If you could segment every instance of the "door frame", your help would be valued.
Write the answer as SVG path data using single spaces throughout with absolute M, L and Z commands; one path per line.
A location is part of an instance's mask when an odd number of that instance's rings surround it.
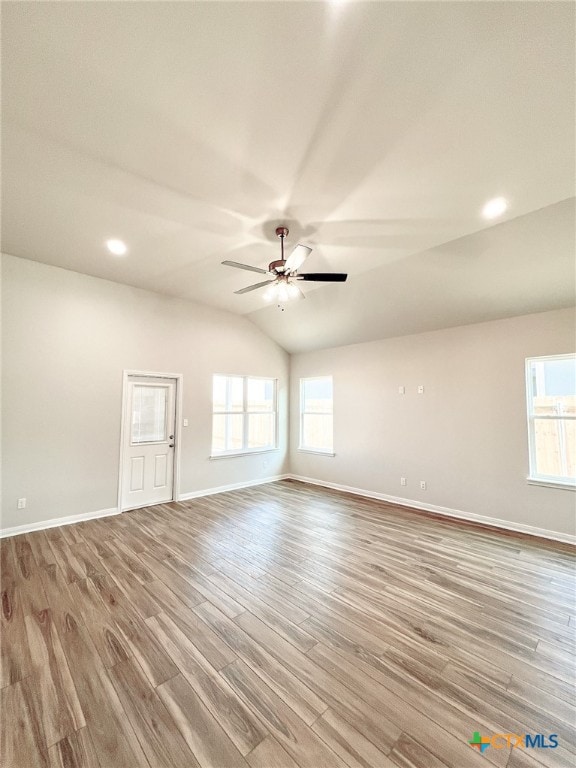
M 122 386 L 122 396 L 120 445 L 118 491 L 117 506 L 118 512 L 122 514 L 122 498 L 123 480 L 125 471 L 124 452 L 125 425 L 129 400 L 128 389 L 129 377 L 135 376 L 145 378 L 163 378 L 175 381 L 175 442 L 173 466 L 172 501 L 178 501 L 180 494 L 180 460 L 181 454 L 180 450 L 182 427 L 182 406 L 183 374 L 132 370 L 124 370 L 123 371 Z

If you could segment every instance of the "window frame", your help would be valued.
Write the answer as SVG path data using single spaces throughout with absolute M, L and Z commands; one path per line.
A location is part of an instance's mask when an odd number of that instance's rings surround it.
M 274 377 L 233 374 L 213 373 L 212 378 L 212 418 L 210 459 L 217 459 L 238 456 L 272 452 L 278 450 L 279 415 L 278 410 L 278 379 Z M 242 416 L 242 448 L 220 451 L 214 449 L 214 415 L 231 416 L 229 415 Z M 213 390 L 214 380 L 217 376 L 227 379 L 242 379 L 242 411 L 215 411 Z M 272 446 L 249 448 L 248 443 L 249 415 L 273 415 L 272 421 L 274 433 Z M 272 411 L 248 411 L 248 380 L 261 380 L 273 382 Z M 231 385 L 227 382 L 227 388 Z
M 576 415 L 536 415 L 533 411 L 534 392 L 531 368 L 534 361 L 542 362 L 560 360 L 572 360 L 576 362 L 576 353 L 571 353 L 565 354 L 529 357 L 525 359 L 526 405 L 528 439 L 529 459 L 529 470 L 527 482 L 533 485 L 540 485 L 571 490 L 576 490 L 576 479 L 568 476 L 558 476 L 539 474 L 536 469 L 536 436 L 535 423 L 536 419 L 558 421 L 563 422 L 576 420 Z
M 298 451 L 308 453 L 318 454 L 326 456 L 335 456 L 334 447 L 334 378 L 331 374 L 318 376 L 300 377 L 299 384 L 299 434 Z M 303 444 L 304 428 L 304 419 L 305 415 L 321 415 L 330 416 L 332 421 L 332 446 L 330 450 L 326 450 L 319 448 L 308 446 Z M 332 399 L 331 397 L 332 408 L 330 413 L 322 414 L 315 412 L 306 412 L 303 407 L 305 402 L 304 392 L 305 382 L 322 380 L 330 378 L 332 386 Z

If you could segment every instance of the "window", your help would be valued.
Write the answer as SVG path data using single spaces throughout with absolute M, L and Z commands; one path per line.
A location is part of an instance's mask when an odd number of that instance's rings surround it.
M 276 449 L 276 379 L 236 376 L 213 375 L 213 411 L 212 456 Z
M 529 479 L 540 482 L 576 486 L 576 355 L 561 355 L 547 357 L 527 358 L 526 363 L 527 400 L 530 464 Z
M 131 444 L 166 441 L 166 430 L 168 395 L 168 386 L 155 386 L 147 384 L 134 384 L 132 392 L 132 427 Z
M 333 381 L 332 376 L 326 377 L 304 378 L 300 381 L 300 449 L 333 454 Z

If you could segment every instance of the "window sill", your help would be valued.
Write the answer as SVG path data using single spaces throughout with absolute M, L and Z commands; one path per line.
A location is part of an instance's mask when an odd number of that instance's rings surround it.
M 300 452 L 313 454 L 333 457 L 337 454 L 333 453 L 335 452 L 312 449 L 304 448 L 298 448 L 297 451 Z
M 536 485 L 564 490 L 576 491 L 576 484 L 571 482 L 567 482 L 547 480 L 537 478 L 527 477 L 527 483 L 531 485 Z
M 214 460 L 231 458 L 243 456 L 248 456 L 268 453 L 275 452 L 279 451 L 279 448 L 267 448 L 265 449 L 261 449 L 241 451 L 237 451 L 218 454 L 208 456 L 209 460 Z

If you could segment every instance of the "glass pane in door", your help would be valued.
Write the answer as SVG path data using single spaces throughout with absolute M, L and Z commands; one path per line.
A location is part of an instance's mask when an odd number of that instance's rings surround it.
M 141 385 L 134 384 L 132 392 L 132 429 L 131 442 L 134 444 L 165 441 L 167 436 L 167 421 L 168 387 L 163 386 Z

